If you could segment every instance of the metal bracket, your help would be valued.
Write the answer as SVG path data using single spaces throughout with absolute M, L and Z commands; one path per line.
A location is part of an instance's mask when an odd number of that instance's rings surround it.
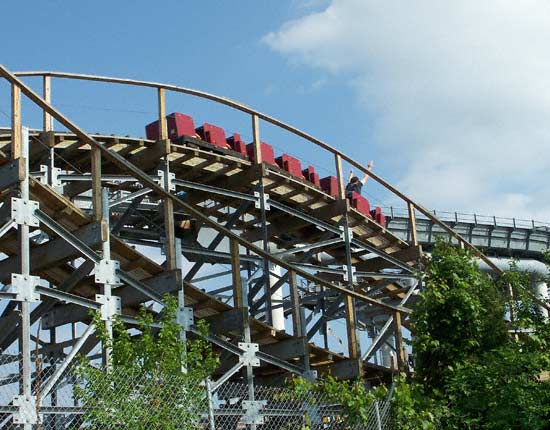
M 168 191 L 175 191 L 176 189 L 175 179 L 176 179 L 175 173 L 170 172 L 168 178 Z M 165 188 L 165 178 L 164 173 L 166 173 L 162 170 L 157 170 L 159 185 L 164 188 Z
M 62 183 L 59 179 L 59 175 L 61 174 L 61 169 L 56 167 L 54 167 L 52 171 L 52 182 L 50 185 L 55 188 L 60 188 L 62 187 Z M 44 173 L 44 174 L 41 178 L 41 182 L 47 184 L 48 175 L 50 167 L 51 166 L 45 165 L 40 165 L 40 171 Z
M 95 265 L 95 282 L 101 284 L 108 284 L 112 286 L 118 286 L 122 285 L 119 276 L 117 275 L 117 271 L 120 267 L 120 263 L 115 260 L 102 259 L 97 263 Z
M 22 395 L 18 395 L 13 400 L 13 405 L 18 407 L 18 411 L 13 414 L 13 424 L 23 425 L 27 424 L 29 425 L 33 425 L 37 424 L 38 420 L 37 410 L 36 405 L 36 399 L 33 395 L 29 398 Z
M 101 314 L 101 320 L 106 321 L 112 319 L 112 317 L 121 313 L 121 298 L 117 296 L 111 296 L 96 294 L 95 298 L 97 302 L 101 304 L 100 312 Z
M 256 197 L 256 199 L 254 203 L 256 209 L 261 209 L 261 193 L 257 191 L 254 192 L 254 197 Z M 269 198 L 269 194 L 265 193 L 263 193 L 263 202 L 265 210 L 270 210 L 270 205 L 268 202 Z
M 256 354 L 259 350 L 259 345 L 256 343 L 249 343 L 239 342 L 238 346 L 243 352 L 239 357 L 239 362 L 243 364 L 243 366 L 260 367 L 260 360 L 256 356 Z
M 36 201 L 28 200 L 12 197 L 11 200 L 11 217 L 17 224 L 21 225 L 25 225 L 35 227 L 39 227 L 39 220 L 34 216 L 35 212 L 39 207 L 39 203 Z
M 176 315 L 176 322 L 187 332 L 194 323 L 194 319 L 193 310 L 191 307 L 178 307 Z
M 16 293 L 15 301 L 26 302 L 36 302 L 40 301 L 40 294 L 36 292 L 35 287 L 42 284 L 40 277 L 36 276 L 17 274 L 12 272 L 11 279 L 11 292 Z
M 348 280 L 349 282 L 348 275 L 348 267 L 345 265 L 342 266 L 344 272 L 343 276 L 343 280 L 347 282 Z M 356 273 L 356 268 L 355 266 L 351 266 L 352 277 L 352 281 L 354 284 L 357 280 Z
M 309 369 L 311 370 L 307 370 L 302 374 L 302 378 L 306 379 L 305 380 L 313 382 L 317 380 L 318 376 L 318 372 L 317 370 L 313 370 Z
M 264 418 L 261 411 L 267 403 L 267 401 L 256 401 L 242 400 L 242 408 L 246 411 L 243 417 L 244 421 L 244 424 L 251 425 L 260 425 L 264 424 Z
M 341 225 L 339 226 L 340 234 L 340 238 L 345 241 L 346 239 L 345 234 L 346 236 L 346 231 L 345 233 L 346 227 Z M 350 243 L 353 238 L 353 230 L 348 228 L 348 236 L 350 241 Z

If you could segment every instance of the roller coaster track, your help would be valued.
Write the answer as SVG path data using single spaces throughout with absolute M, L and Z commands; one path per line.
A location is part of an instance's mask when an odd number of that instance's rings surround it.
M 20 360 L 20 391 L 30 399 L 33 374 L 31 351 L 54 356 L 48 388 L 54 390 L 76 353 L 93 354 L 99 345 L 90 325 L 89 309 L 100 310 L 108 328 L 116 314 L 131 326 L 140 304 L 156 314 L 165 294 L 178 295 L 182 335 L 198 336 L 194 320 L 203 319 L 210 323 L 209 339 L 219 351 L 223 362 L 216 373 L 219 382 L 242 377 L 250 384 L 280 382 L 288 372 L 308 376 L 327 371 L 340 378 L 383 378 L 407 365 L 402 330 L 408 326 L 409 300 L 414 300 L 416 272 L 422 269 L 422 247 L 426 229 L 441 231 L 462 247 L 468 248 L 497 272 L 501 272 L 474 244 L 478 236 L 440 218 L 396 189 L 377 174 L 368 171 L 371 178 L 404 203 L 407 216 L 389 218 L 389 227 L 353 207 L 344 196 L 343 161 L 367 174 L 366 168 L 336 149 L 298 129 L 229 99 L 172 85 L 106 77 L 50 72 L 24 72 L 15 74 L 0 65 L 0 77 L 11 86 L 12 126 L 0 132 L 0 249 L 4 257 L 0 262 L 2 311 L 0 317 L 0 348 L 5 351 L 15 348 L 15 355 L 4 354 L 4 360 Z M 65 79 L 154 89 L 158 111 L 158 139 L 147 139 L 87 133 L 51 104 L 51 80 Z M 187 94 L 235 109 L 251 117 L 253 153 L 246 155 L 190 135 L 168 140 L 165 97 L 167 92 Z M 333 156 L 336 188 L 328 191 L 303 177 L 297 176 L 267 160 L 260 138 L 260 123 L 267 123 L 296 135 L 307 145 Z M 22 128 L 22 95 L 42 111 L 44 127 L 39 131 Z M 388 368 L 375 359 L 383 345 L 393 348 L 395 360 Z M 41 78 L 44 93 L 38 94 L 21 79 Z M 180 231 L 179 219 L 193 225 L 195 236 Z M 338 322 L 345 326 L 337 341 L 329 336 Z M 47 337 L 39 339 L 32 335 L 39 323 Z M 89 327 L 79 336 L 74 329 L 77 323 Z M 54 120 L 68 131 L 54 131 Z M 69 338 L 59 339 L 72 326 Z
M 524 258 L 530 258 L 542 261 L 544 252 L 550 249 L 550 223 L 528 220 L 452 212 L 432 212 L 450 228 L 459 233 L 487 255 L 499 257 Z M 434 243 L 437 236 L 449 240 L 453 240 L 446 231 L 427 217 L 419 216 L 416 220 L 416 224 L 418 239 L 424 250 L 429 250 Z M 406 241 L 411 239 L 411 228 L 407 211 L 400 208 L 387 207 L 382 209 L 387 213 L 387 228 L 397 236 Z

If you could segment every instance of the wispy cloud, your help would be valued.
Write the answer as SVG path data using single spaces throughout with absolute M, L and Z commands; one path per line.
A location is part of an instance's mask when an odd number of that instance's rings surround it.
M 430 0 L 407 1 L 333 0 L 326 8 L 286 23 L 277 31 L 265 35 L 263 41 L 276 51 L 299 63 L 335 74 L 355 86 L 361 103 L 378 119 L 369 139 L 408 162 L 399 182 L 402 188 L 427 205 L 440 208 L 483 211 L 497 214 L 550 219 L 550 192 L 546 184 L 550 162 L 550 60 L 548 45 L 550 38 L 550 2 L 543 0 L 452 0 L 441 2 Z

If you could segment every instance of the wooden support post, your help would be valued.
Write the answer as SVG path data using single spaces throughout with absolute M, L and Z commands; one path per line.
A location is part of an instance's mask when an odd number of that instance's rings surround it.
M 395 343 L 397 362 L 397 367 L 399 371 L 405 370 L 405 353 L 403 345 L 402 333 L 401 314 L 400 312 L 395 312 L 393 317 L 394 323 Z
M 169 192 L 170 177 L 169 156 L 171 149 L 168 139 L 168 133 L 166 115 L 166 111 L 165 92 L 164 88 L 158 88 L 158 101 L 159 123 L 159 140 L 164 146 L 164 189 Z M 167 270 L 175 270 L 177 266 L 176 254 L 175 239 L 174 212 L 173 200 L 166 198 L 164 202 L 165 240 L 165 247 Z
M 21 91 L 19 87 L 12 83 L 11 90 L 11 114 L 12 138 L 11 151 L 12 159 L 17 159 L 21 157 L 22 132 L 21 127 Z
M 348 346 L 348 351 L 350 359 L 360 359 L 360 348 L 358 340 L 357 321 L 356 315 L 355 300 L 347 294 L 344 299 L 346 314 L 346 323 Z M 347 203 L 344 207 L 344 233 L 346 245 L 346 256 L 348 283 L 348 288 L 353 291 L 353 274 L 351 250 L 351 241 L 349 225 L 347 213 Z M 345 186 L 344 179 L 341 156 L 336 153 L 335 158 L 338 186 L 338 192 L 340 200 L 345 200 Z
M 47 103 L 51 103 L 51 77 L 46 75 L 43 78 L 43 98 Z M 43 128 L 44 132 L 53 131 L 53 117 L 47 111 L 43 111 Z
M 409 225 L 411 233 L 411 241 L 414 246 L 417 246 L 418 244 L 417 230 L 415 212 L 414 205 L 410 202 L 408 203 Z
M 298 289 L 297 287 L 296 272 L 290 269 L 288 279 L 289 277 L 290 294 L 292 310 L 293 335 L 299 337 L 304 336 L 304 329 L 302 319 Z
M 338 185 L 338 192 L 340 200 L 345 198 L 345 180 L 343 174 L 341 155 L 337 154 L 335 156 L 335 161 L 337 177 Z
M 255 164 L 261 164 L 263 160 L 262 157 L 261 147 L 261 143 L 259 129 L 259 119 L 257 115 L 253 113 L 252 118 L 252 124 L 253 136 L 254 150 Z
M 232 271 L 233 300 L 235 308 L 242 308 L 244 304 L 243 299 L 242 283 L 240 270 L 241 270 L 239 250 L 239 244 L 235 240 L 231 240 L 230 244 L 231 261 Z
M 101 221 L 103 213 L 102 202 L 103 204 L 102 196 L 101 177 L 102 173 L 101 164 L 101 153 L 99 149 L 95 147 L 91 147 L 91 164 L 92 186 L 92 199 L 93 217 L 94 221 Z
M 348 350 L 350 359 L 355 359 L 359 358 L 359 346 L 357 336 L 357 327 L 356 312 L 355 305 L 353 297 L 346 295 L 344 299 L 345 303 L 346 317 L 346 324 L 348 344 Z

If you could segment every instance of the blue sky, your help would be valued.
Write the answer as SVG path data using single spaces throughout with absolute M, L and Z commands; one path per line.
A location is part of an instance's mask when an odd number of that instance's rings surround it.
M 359 161 L 375 160 L 375 170 L 428 206 L 440 209 L 474 211 L 499 215 L 550 219 L 548 192 L 540 189 L 541 176 L 550 165 L 544 150 L 548 136 L 548 65 L 546 50 L 550 14 L 544 1 L 488 1 L 482 6 L 472 1 L 452 1 L 444 7 L 434 1 L 419 1 L 414 7 L 399 1 L 377 2 L 369 0 L 193 1 L 163 1 L 161 7 L 149 1 L 72 2 L 55 0 L 51 1 L 2 2 L 3 18 L 2 35 L 2 63 L 12 70 L 54 70 L 123 77 L 163 82 L 194 88 L 233 98 L 296 126 L 332 144 Z M 155 95 L 149 91 L 55 81 L 54 104 L 90 132 L 143 135 L 143 125 L 155 118 Z M 167 110 L 191 113 L 198 123 L 209 121 L 249 136 L 249 121 L 245 116 L 184 97 L 169 97 Z M 310 145 L 266 127 L 262 136 L 276 147 L 319 165 L 322 175 L 330 174 L 332 161 Z M 364 190 L 375 203 L 395 203 L 372 183 Z M 0 110 L 10 112 L 6 86 L 0 83 Z M 40 126 L 38 114 L 29 109 L 24 120 L 31 126 Z M 513 149 L 522 147 L 520 156 L 513 157 Z M 508 173 L 509 168 L 522 169 L 516 174 Z M 0 112 L 0 125 L 8 121 Z

